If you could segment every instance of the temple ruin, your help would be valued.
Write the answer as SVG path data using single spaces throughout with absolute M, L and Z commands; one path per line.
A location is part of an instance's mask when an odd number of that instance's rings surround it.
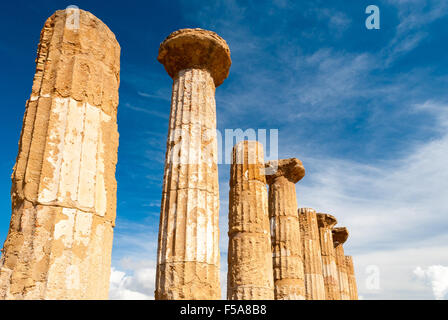
M 120 47 L 114 35 L 105 24 L 89 12 L 70 8 L 55 13 L 47 20 L 41 33 L 31 96 L 27 102 L 17 157 L 12 176 L 12 211 L 10 227 L 0 260 L 0 299 L 108 299 L 113 230 L 115 222 L 117 184 L 115 178 L 118 144 L 117 112 L 120 71 Z M 157 258 L 155 298 L 159 300 L 192 299 L 221 299 L 219 232 L 219 193 L 215 90 L 228 76 L 231 63 L 230 52 L 227 42 L 214 32 L 200 29 L 181 29 L 170 34 L 159 46 L 158 59 L 173 80 L 160 216 Z M 345 255 L 343 244 L 348 240 L 348 228 L 336 227 L 337 219 L 328 213 L 319 213 L 313 208 L 299 208 L 295 186 L 305 175 L 304 164 L 296 158 L 265 161 L 263 145 L 256 141 L 239 141 L 233 146 L 229 180 L 227 300 L 358 300 L 353 257 Z

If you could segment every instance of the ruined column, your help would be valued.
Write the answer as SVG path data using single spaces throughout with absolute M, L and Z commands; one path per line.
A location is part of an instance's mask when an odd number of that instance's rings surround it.
M 321 253 L 322 257 L 323 273 L 326 297 L 326 300 L 341 300 L 339 286 L 338 272 L 336 264 L 336 259 L 332 234 L 332 229 L 337 222 L 336 218 L 330 214 L 318 213 L 317 218 L 319 230 Z
M 345 260 L 346 264 L 348 279 L 350 298 L 350 300 L 358 300 L 358 296 L 356 280 L 354 269 L 354 266 L 352 256 L 345 256 Z
M 159 49 L 158 61 L 164 65 L 167 72 L 174 80 L 168 134 L 159 230 L 155 299 L 221 299 L 220 282 L 219 224 L 219 200 L 217 154 L 215 88 L 221 84 L 228 75 L 231 62 L 229 49 L 225 41 L 214 32 L 198 29 L 182 29 L 172 33 L 164 40 Z
M 303 257 L 306 300 L 325 300 L 326 296 L 323 276 L 319 234 L 316 211 L 310 208 L 299 208 L 298 212 L 300 227 L 300 234 L 303 247 Z
M 299 219 L 297 213 L 297 204 L 295 184 L 305 176 L 305 170 L 301 161 L 295 158 L 270 161 L 266 164 L 266 179 L 269 186 L 269 214 L 271 229 L 271 237 L 273 258 L 274 294 L 276 300 L 305 300 L 305 293 L 304 274 L 302 256 L 302 244 L 300 238 L 300 234 Z
M 333 228 L 332 232 L 336 258 L 336 264 L 338 271 L 339 285 L 339 289 L 341 297 L 341 300 L 350 300 L 350 294 L 349 283 L 345 258 L 343 246 L 348 237 L 348 231 L 346 227 L 336 227 L 338 228 Z
M 12 214 L 9 232 L 3 248 L 0 264 L 0 299 L 108 299 L 113 231 L 116 211 L 116 191 L 115 168 L 117 160 L 118 134 L 116 121 L 118 101 L 120 47 L 113 34 L 104 23 L 90 13 L 77 9 L 59 10 L 47 20 L 41 33 L 36 62 L 36 68 L 31 95 L 26 106 L 17 159 L 12 176 Z
M 264 161 L 263 146 L 255 141 L 243 141 L 234 146 L 233 150 L 230 177 L 229 208 L 229 238 L 228 261 L 227 292 L 227 300 L 244 300 L 273 299 L 274 297 L 271 243 L 269 225 L 268 204 L 266 182 L 264 171 Z

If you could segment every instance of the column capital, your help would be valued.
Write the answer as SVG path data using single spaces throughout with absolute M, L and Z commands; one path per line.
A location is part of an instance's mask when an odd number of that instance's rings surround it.
M 318 225 L 319 227 L 328 228 L 333 228 L 337 223 L 337 219 L 332 215 L 325 213 L 317 213 L 317 217 Z
M 348 229 L 345 227 L 338 227 L 332 229 L 332 233 L 333 237 L 334 245 L 336 247 L 341 244 L 345 243 L 348 238 L 349 234 Z
M 305 175 L 305 169 L 302 163 L 299 159 L 295 158 L 290 158 L 288 159 L 272 160 L 265 163 L 266 180 L 268 184 L 272 184 L 278 177 L 283 176 L 293 183 L 296 183 L 302 179 Z
M 197 28 L 195 29 L 180 29 L 170 34 L 161 44 L 159 48 L 158 61 L 163 64 L 168 74 L 174 79 L 181 70 L 192 68 L 205 69 L 209 71 L 214 80 L 215 87 L 218 87 L 228 76 L 231 63 L 230 52 L 227 42 L 215 33 L 210 31 Z

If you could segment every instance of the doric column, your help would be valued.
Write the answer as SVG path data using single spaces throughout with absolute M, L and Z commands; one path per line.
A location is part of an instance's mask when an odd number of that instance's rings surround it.
M 341 297 L 341 300 L 350 300 L 350 292 L 348 278 L 346 263 L 343 246 L 348 237 L 348 231 L 346 227 L 336 227 L 338 228 L 333 228 L 332 232 L 336 258 L 336 265 L 338 270 L 339 286 L 340 293 Z
M 215 90 L 227 77 L 231 62 L 229 49 L 225 41 L 214 32 L 198 29 L 183 29 L 174 32 L 167 37 L 160 46 L 158 60 L 164 65 L 167 72 L 174 80 L 168 134 L 160 218 L 155 299 L 221 299 L 220 289 L 219 217 L 219 201 L 217 155 Z
M 358 296 L 356 280 L 354 269 L 354 266 L 352 256 L 345 256 L 346 265 L 348 278 L 350 296 L 350 300 L 358 300 Z
M 298 211 L 300 227 L 300 232 L 303 248 L 303 258 L 306 295 L 306 300 L 325 300 L 325 289 L 323 276 L 321 255 L 319 234 L 316 211 L 310 208 L 300 208 Z
M 319 231 L 323 270 L 324 283 L 325 285 L 326 300 L 340 300 L 338 273 L 332 234 L 332 229 L 337 222 L 336 218 L 330 214 L 318 213 L 317 216 Z
M 227 300 L 241 300 L 274 299 L 271 243 L 269 225 L 267 190 L 264 169 L 264 158 L 262 145 L 255 141 L 243 141 L 234 146 L 233 151 L 230 179 L 229 206 L 229 238 L 228 261 L 227 292 Z
M 295 158 L 273 161 L 269 161 L 266 165 L 266 179 L 269 186 L 269 215 L 271 227 L 271 236 L 273 259 L 274 283 L 274 292 L 276 300 L 305 300 L 305 293 L 304 274 L 302 256 L 302 244 L 300 238 L 300 229 L 299 219 L 297 213 L 297 204 L 295 184 L 305 176 L 305 170 L 301 161 Z
M 9 232 L 3 248 L 0 264 L 0 299 L 108 299 L 108 294 L 113 232 L 116 210 L 116 191 L 115 168 L 117 160 L 118 136 L 116 120 L 118 101 L 120 47 L 113 34 L 104 23 L 90 13 L 76 9 L 59 10 L 47 20 L 41 33 L 31 96 L 27 103 L 19 145 L 19 150 L 12 178 L 12 216 Z

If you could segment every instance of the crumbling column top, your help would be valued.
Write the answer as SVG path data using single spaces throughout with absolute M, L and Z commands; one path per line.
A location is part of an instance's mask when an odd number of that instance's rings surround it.
M 315 213 L 315 210 L 311 208 L 299 208 L 298 211 L 299 216 L 301 214 L 311 213 Z
M 231 64 L 230 50 L 225 40 L 219 36 L 214 32 L 197 28 L 193 29 L 180 29 L 170 34 L 161 44 L 159 48 L 158 61 L 163 64 L 168 74 L 174 79 L 181 70 L 192 68 L 205 69 L 209 71 L 214 80 L 215 86 L 218 87 L 227 78 Z
M 337 223 L 337 219 L 332 215 L 325 213 L 317 213 L 317 219 L 319 228 L 320 227 L 329 228 L 333 228 Z
M 272 184 L 277 177 L 283 176 L 292 182 L 296 183 L 302 179 L 305 175 L 305 169 L 302 163 L 299 159 L 295 158 L 290 158 L 288 159 L 272 160 L 265 163 L 266 179 L 268 184 Z
M 346 242 L 347 238 L 348 240 L 349 233 L 346 227 L 335 227 L 337 228 L 333 228 L 332 232 L 334 244 L 335 247 Z

